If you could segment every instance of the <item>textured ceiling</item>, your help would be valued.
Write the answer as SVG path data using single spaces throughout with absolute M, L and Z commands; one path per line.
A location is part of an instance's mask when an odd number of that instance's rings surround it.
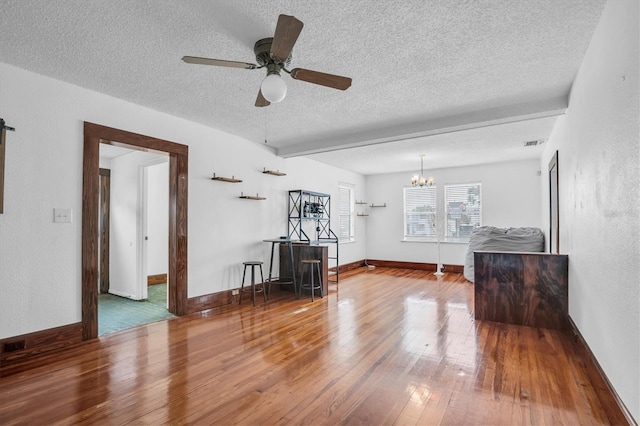
M 315 159 L 367 174 L 414 169 L 420 152 L 439 159 L 435 167 L 478 163 L 485 156 L 495 161 L 540 156 L 533 151 L 521 152 L 522 141 L 548 137 L 555 116 L 562 112 L 573 80 L 602 11 L 605 0 L 448 0 L 375 2 L 367 0 L 350 1 L 166 0 L 0 0 L 0 61 L 242 136 L 259 144 L 266 139 L 280 156 L 309 155 Z M 253 45 L 257 39 L 272 36 L 279 13 L 297 16 L 305 24 L 294 50 L 290 68 L 300 67 L 352 77 L 353 85 L 344 92 L 291 79 L 285 75 L 289 93 L 283 102 L 262 109 L 253 106 L 265 70 L 248 70 L 184 64 L 180 59 L 184 54 L 255 63 Z

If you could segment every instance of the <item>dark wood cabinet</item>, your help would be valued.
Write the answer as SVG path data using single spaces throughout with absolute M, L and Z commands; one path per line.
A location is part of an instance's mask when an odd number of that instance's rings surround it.
M 475 319 L 559 330 L 569 330 L 568 309 L 568 255 L 538 253 L 489 252 L 474 252 L 475 290 Z
M 308 283 L 310 279 L 308 266 L 303 268 L 302 260 L 311 259 L 317 259 L 321 260 L 321 269 L 323 293 L 326 297 L 328 293 L 328 246 L 316 245 L 304 243 L 292 243 L 296 279 L 300 286 L 300 275 L 303 270 L 303 282 Z M 287 274 L 290 274 L 290 256 L 287 244 L 280 244 L 279 253 L 279 266 L 282 279 L 288 279 Z

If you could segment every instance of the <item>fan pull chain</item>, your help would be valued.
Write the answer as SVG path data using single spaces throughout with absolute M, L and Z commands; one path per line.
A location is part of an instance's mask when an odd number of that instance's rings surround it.
M 264 143 L 266 144 L 268 143 L 267 134 L 267 109 L 265 108 L 263 108 L 264 112 Z

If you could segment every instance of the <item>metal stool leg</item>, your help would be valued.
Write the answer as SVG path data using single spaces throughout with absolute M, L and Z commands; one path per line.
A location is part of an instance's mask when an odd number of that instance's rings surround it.
M 311 295 L 312 303 L 314 300 L 315 288 L 314 279 L 314 275 L 313 264 L 310 264 L 310 283 Z
M 255 308 L 255 300 L 256 296 L 255 285 L 255 265 L 251 265 L 251 279 L 252 297 L 253 305 Z
M 299 291 L 300 295 L 298 295 L 298 289 L 294 289 L 294 290 L 296 294 L 296 298 L 300 298 L 302 290 L 303 277 L 304 271 L 304 267 L 301 267 L 299 283 L 298 282 L 299 287 Z
M 264 301 L 267 302 L 267 295 L 266 290 L 263 273 L 262 265 L 259 265 L 260 269 L 260 274 L 262 282 L 262 289 L 263 293 Z
M 316 264 L 316 269 L 317 269 L 319 285 L 321 299 L 322 298 L 324 297 L 323 291 L 322 280 L 320 269 L 320 265 L 318 264 Z
M 246 270 L 248 265 L 244 265 L 244 269 L 242 281 L 241 288 L 239 294 L 239 300 L 238 304 L 241 304 L 243 290 L 245 279 L 246 274 Z

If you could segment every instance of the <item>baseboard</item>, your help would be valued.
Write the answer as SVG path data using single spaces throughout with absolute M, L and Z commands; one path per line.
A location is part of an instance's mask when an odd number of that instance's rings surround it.
M 630 425 L 637 425 L 637 423 L 621 399 L 608 379 L 605 373 L 584 338 L 581 334 L 576 325 L 569 315 L 568 320 L 570 328 L 570 332 L 575 337 L 575 341 L 582 357 L 589 365 L 584 366 L 590 381 L 596 389 L 602 389 L 609 393 L 613 398 L 617 409 L 609 420 L 610 424 L 624 424 L 624 422 Z M 605 404 L 612 409 L 607 411 L 611 411 L 615 408 L 609 404 Z
M 141 299 L 135 298 L 135 296 L 129 293 L 127 293 L 112 289 L 109 289 L 109 294 L 113 294 L 113 295 L 125 298 L 136 301 L 141 300 L 143 299 Z
M 222 307 L 234 303 L 237 297 L 232 295 L 232 290 L 225 290 L 225 291 L 193 297 L 188 299 L 187 308 L 187 312 L 188 314 L 205 310 Z
M 71 324 L 22 335 L 0 339 L 0 366 L 4 365 L 11 362 L 21 360 L 52 351 L 57 350 L 82 342 L 82 322 Z M 6 351 L 7 347 L 14 345 L 22 348 L 10 351 Z
M 167 274 L 165 273 L 163 274 L 149 275 L 147 278 L 148 284 L 149 286 L 158 284 L 162 284 L 167 283 Z
M 431 271 L 435 272 L 437 268 L 437 265 L 433 263 L 405 262 L 403 261 L 391 261 L 371 259 L 367 259 L 366 262 L 368 265 L 372 265 L 378 267 L 384 267 L 408 269 L 422 270 L 427 271 Z M 444 272 L 462 273 L 465 268 L 461 265 L 455 265 L 443 264 Z
M 342 273 L 355 269 L 360 268 L 366 266 L 365 261 L 366 260 L 360 260 L 358 261 L 357 261 L 345 264 L 339 265 L 339 272 Z M 337 268 L 335 266 L 333 267 L 328 268 L 330 272 L 335 272 Z

